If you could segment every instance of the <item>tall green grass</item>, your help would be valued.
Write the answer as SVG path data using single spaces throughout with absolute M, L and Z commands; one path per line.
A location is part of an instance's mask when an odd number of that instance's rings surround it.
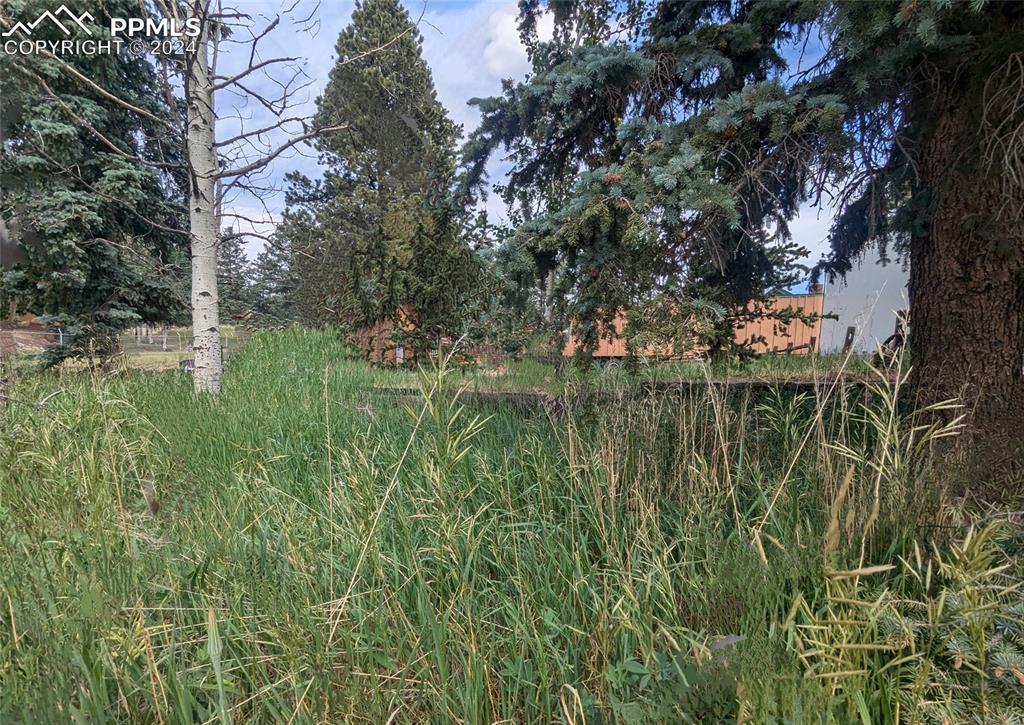
M 825 383 L 812 394 L 731 392 L 713 386 L 646 393 L 636 386 L 573 381 L 557 407 L 532 411 L 458 396 L 465 377 L 440 365 L 422 372 L 372 370 L 350 357 L 331 333 L 294 330 L 258 335 L 231 364 L 221 399 L 196 399 L 185 374 L 135 374 L 107 379 L 42 376 L 18 382 L 0 416 L 0 721 L 24 722 L 780 722 L 929 722 L 946 712 L 978 714 L 983 722 L 1021 714 L 1018 530 L 1011 525 L 971 532 L 964 515 L 945 500 L 932 448 L 956 428 L 904 416 L 890 383 L 869 392 Z M 413 386 L 419 394 L 398 397 L 388 390 Z
M 851 378 L 870 379 L 874 375 L 867 357 L 857 354 L 767 354 L 748 360 L 723 360 L 712 363 L 705 360 L 658 361 L 653 359 L 595 360 L 588 368 L 582 368 L 571 358 L 562 359 L 560 370 L 531 358 L 505 360 L 495 365 L 485 365 L 478 369 L 473 366 L 462 366 L 455 373 L 469 390 L 483 392 L 530 392 L 560 394 L 568 387 L 583 384 L 610 387 L 623 387 L 704 381 L 709 377 L 717 380 L 783 382 L 796 380 L 803 383 L 826 382 L 841 374 Z

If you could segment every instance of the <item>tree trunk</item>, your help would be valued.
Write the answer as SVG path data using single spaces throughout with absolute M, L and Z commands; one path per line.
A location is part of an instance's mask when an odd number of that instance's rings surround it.
M 554 319 L 555 276 L 555 270 L 553 266 L 552 268 L 548 270 L 545 280 L 544 295 L 544 306 L 543 311 L 545 323 L 550 327 L 553 323 Z
M 918 158 L 924 223 L 911 237 L 910 296 L 911 300 L 910 343 L 913 388 L 918 406 L 958 397 L 966 416 L 962 450 L 979 454 L 978 462 L 1000 463 L 989 458 L 994 453 L 1009 461 L 1024 439 L 1024 233 L 1021 226 L 1021 195 L 1007 192 L 1007 169 L 1000 157 L 987 156 L 979 117 L 985 101 L 984 78 L 972 82 L 949 81 L 944 93 L 927 86 L 923 93 L 933 94 L 924 102 L 923 133 Z
M 197 393 L 219 394 L 223 375 L 221 343 L 219 328 L 219 302 L 217 286 L 217 227 L 215 185 L 218 164 L 214 140 L 213 79 L 208 60 L 208 20 L 201 16 L 203 32 L 197 41 L 196 52 L 187 77 L 187 130 L 188 164 L 191 174 L 189 203 L 192 267 L 192 288 L 191 292 L 194 364 L 194 385 Z

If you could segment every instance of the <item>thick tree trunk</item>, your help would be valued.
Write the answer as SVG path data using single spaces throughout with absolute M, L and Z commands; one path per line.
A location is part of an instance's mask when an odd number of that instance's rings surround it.
M 910 296 L 911 300 L 910 342 L 913 383 L 918 406 L 956 397 L 963 403 L 966 416 L 962 450 L 980 455 L 979 462 L 996 453 L 1008 461 L 1024 439 L 1024 239 L 1019 212 L 1024 199 L 1007 191 L 1006 170 L 998 156 L 988 156 L 979 118 L 984 103 L 983 80 L 957 85 L 954 80 L 943 94 L 928 87 L 926 129 L 918 153 L 923 222 L 911 238 Z
M 187 125 L 188 161 L 191 173 L 189 205 L 192 260 L 192 288 L 191 292 L 195 390 L 199 393 L 219 394 L 223 375 L 222 349 L 219 328 L 219 300 L 217 286 L 217 225 L 215 191 L 217 156 L 214 144 L 215 121 L 213 101 L 213 81 L 208 60 L 208 23 L 202 18 L 203 33 L 199 39 L 187 81 Z

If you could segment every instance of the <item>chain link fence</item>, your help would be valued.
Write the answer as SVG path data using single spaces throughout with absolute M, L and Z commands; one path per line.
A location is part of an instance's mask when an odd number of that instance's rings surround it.
M 150 369 L 173 368 L 181 362 L 192 358 L 191 327 L 137 327 L 125 331 L 120 337 L 121 353 L 130 365 Z M 67 339 L 65 331 L 41 329 L 40 325 L 0 326 L 0 357 L 28 360 L 42 352 L 49 346 L 63 344 Z M 227 359 L 243 347 L 252 333 L 248 329 L 226 325 L 221 328 L 224 355 Z

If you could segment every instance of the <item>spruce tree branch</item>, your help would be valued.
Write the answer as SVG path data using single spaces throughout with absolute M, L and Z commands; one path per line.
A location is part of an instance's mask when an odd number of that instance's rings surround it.
M 31 148 L 64 173 L 73 178 L 84 186 L 92 193 L 107 201 L 119 205 L 135 217 L 155 229 L 186 236 L 190 236 L 189 231 L 168 226 L 161 224 L 141 215 L 123 200 L 103 192 L 98 189 L 92 184 L 84 179 L 80 174 L 69 167 L 65 166 L 39 146 L 31 143 Z
M 66 62 L 44 48 L 39 48 L 39 54 L 55 61 L 70 75 L 103 97 L 126 109 L 138 114 L 167 128 L 176 134 L 181 134 L 180 130 L 163 118 L 130 103 L 110 92 Z
M 182 168 L 181 164 L 149 161 L 140 157 L 136 154 L 130 154 L 119 147 L 110 139 L 77 113 L 53 91 L 43 78 L 34 72 L 15 63 L 14 67 L 37 82 L 43 89 L 47 97 L 54 102 L 74 121 L 94 135 L 100 142 L 116 154 L 131 161 L 157 168 Z
M 169 271 L 180 271 L 184 265 L 179 264 L 165 263 L 162 259 L 122 243 L 116 242 L 110 239 L 102 237 L 96 237 L 97 240 L 101 242 L 130 254 L 142 261 L 153 266 L 159 274 L 163 274 Z

